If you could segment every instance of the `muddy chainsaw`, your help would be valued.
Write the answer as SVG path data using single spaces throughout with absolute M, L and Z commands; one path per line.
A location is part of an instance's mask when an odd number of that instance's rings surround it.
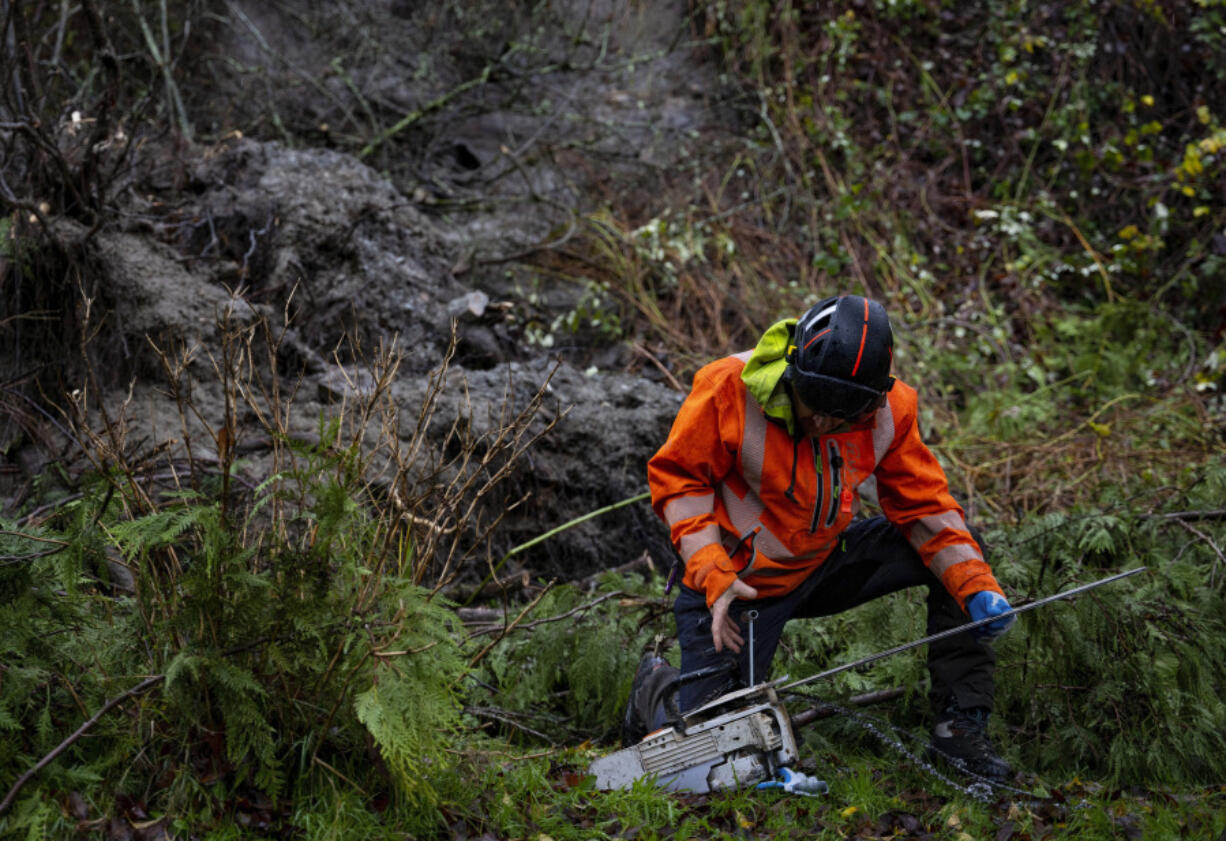
M 664 790 L 702 794 L 754 785 L 765 786 L 794 786 L 801 793 L 818 793 L 826 784 L 792 771 L 799 758 L 796 729 L 823 716 L 817 707 L 790 715 L 781 698 L 791 690 L 963 632 L 1075 596 L 1146 570 L 1143 566 L 1010 609 L 1004 613 L 956 626 L 792 682 L 786 677 L 753 685 L 731 692 L 682 715 L 673 710 L 672 721 L 635 744 L 594 760 L 588 768 L 598 789 L 628 789 L 640 780 L 648 779 Z M 709 671 L 680 675 L 679 682 L 705 677 Z

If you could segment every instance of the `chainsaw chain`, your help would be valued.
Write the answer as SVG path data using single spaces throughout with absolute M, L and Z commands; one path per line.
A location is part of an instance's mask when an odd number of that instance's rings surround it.
M 974 780 L 967 786 L 960 785 L 929 762 L 906 748 L 901 739 L 906 738 L 917 742 L 920 738 L 910 731 L 886 721 L 869 717 L 864 714 L 805 693 L 794 692 L 793 694 L 812 700 L 816 700 L 838 713 L 856 721 L 860 726 L 874 735 L 883 743 L 911 761 L 921 770 L 951 787 L 985 803 L 990 802 L 993 789 L 1022 795 L 1037 800 L 1046 799 L 1035 793 L 999 782 L 973 772 L 960 760 L 930 745 L 932 752 L 939 754 L 966 776 Z M 880 729 L 877 724 L 894 732 L 898 738 L 892 738 Z

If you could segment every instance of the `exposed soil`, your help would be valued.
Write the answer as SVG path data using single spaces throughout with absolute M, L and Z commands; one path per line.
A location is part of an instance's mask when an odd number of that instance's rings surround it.
M 557 316 L 574 307 L 582 285 L 532 268 L 532 258 L 568 236 L 577 218 L 615 195 L 650 208 L 663 184 L 686 174 L 700 144 L 708 150 L 729 140 L 733 120 L 707 104 L 719 82 L 707 46 L 697 41 L 684 1 L 584 0 L 528 5 L 471 3 L 353 2 L 329 4 L 247 1 L 227 3 L 226 24 L 212 26 L 193 43 L 192 77 L 183 85 L 195 137 L 150 136 L 140 149 L 118 217 L 94 232 L 70 221 L 59 224 L 60 238 L 83 249 L 96 282 L 91 323 L 100 329 L 89 347 L 110 416 L 126 418 L 132 447 L 184 446 L 180 416 L 160 354 L 188 353 L 194 400 L 209 423 L 218 424 L 225 401 L 215 373 L 223 323 L 285 325 L 276 365 L 297 384 L 293 424 L 308 436 L 323 413 L 343 399 L 365 356 L 394 339 L 405 356 L 392 391 L 407 416 L 413 414 L 456 329 L 458 348 L 434 426 L 440 438 L 457 415 L 487 424 L 508 398 L 522 406 L 553 372 L 537 424 L 561 417 L 503 486 L 501 505 L 523 499 L 504 519 L 494 546 L 502 551 L 568 520 L 646 490 L 644 463 L 664 438 L 682 395 L 663 382 L 623 371 L 629 354 L 618 343 L 584 336 L 565 348 L 544 348 L 525 340 L 524 321 Z M 665 534 L 642 501 L 563 533 L 514 559 L 529 574 L 574 580 L 650 551 L 658 564 L 672 563 Z M 34 421 L 7 426 L 0 490 L 10 512 L 29 497 L 31 484 L 53 459 L 59 423 Z M 255 446 L 241 467 L 256 484 L 268 467 Z M 415 114 L 404 128 L 381 138 L 372 128 Z

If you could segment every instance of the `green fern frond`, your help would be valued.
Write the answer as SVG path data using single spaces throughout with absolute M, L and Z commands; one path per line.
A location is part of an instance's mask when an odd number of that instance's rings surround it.
M 154 549 L 171 545 L 186 531 L 217 512 L 213 504 L 186 504 L 182 506 L 162 510 L 134 519 L 113 524 L 110 530 L 116 546 L 128 560 L 134 560 Z
M 467 670 L 466 661 L 447 628 L 456 620 L 448 606 L 438 599 L 429 600 L 427 591 L 405 583 L 397 588 L 402 609 L 407 615 L 402 632 L 394 639 L 399 653 L 378 658 L 368 688 L 354 697 L 354 713 L 373 738 L 407 801 L 423 806 L 437 799 L 433 779 L 453 765 L 453 757 L 447 750 L 459 729 L 461 708 L 457 694 L 460 680 Z

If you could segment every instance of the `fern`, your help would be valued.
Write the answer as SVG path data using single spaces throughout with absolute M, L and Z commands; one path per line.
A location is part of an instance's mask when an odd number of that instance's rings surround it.
M 570 735 L 579 740 L 595 730 L 605 730 L 618 721 L 641 653 L 654 647 L 655 639 L 669 631 L 665 623 L 645 624 L 641 612 L 620 609 L 616 601 L 608 600 L 565 621 L 542 624 L 530 632 L 514 633 L 482 662 L 481 678 L 493 691 L 487 701 L 497 707 L 521 715 L 533 731 L 545 726 L 557 740 L 564 739 L 555 722 L 565 719 L 573 729 Z M 593 594 L 583 594 L 571 586 L 558 586 L 543 598 L 525 622 L 569 613 L 603 592 L 636 588 L 632 582 L 610 578 Z M 519 739 L 529 730 L 511 731 Z
M 171 545 L 190 528 L 212 513 L 212 506 L 201 503 L 199 495 L 192 493 L 176 494 L 183 505 L 154 512 L 128 521 L 115 523 L 109 528 L 115 544 L 131 560 L 138 559 L 152 550 Z
M 460 724 L 460 707 L 456 690 L 467 665 L 448 631 L 455 617 L 441 602 L 427 600 L 428 592 L 406 585 L 399 589 L 402 607 L 407 615 L 400 634 L 388 642 L 403 653 L 376 658 L 376 665 L 371 670 L 369 687 L 354 697 L 353 707 L 359 721 L 367 728 L 407 800 L 420 808 L 437 800 L 432 779 L 448 770 L 454 762 L 446 749 Z
M 1162 530 L 1151 523 L 1127 525 L 1127 518 L 1101 515 L 1066 522 L 1061 536 L 1025 529 L 1022 563 L 1009 568 L 1015 590 L 1045 561 L 1029 553 L 1036 544 L 1050 550 L 1116 552 L 1126 543 L 1132 556 L 1142 552 L 1152 571 L 1145 577 L 1048 608 L 1041 624 L 1023 618 L 1021 634 L 1010 634 L 1000 645 L 999 693 L 1005 720 L 1034 735 L 1025 763 L 1040 769 L 1087 769 L 1118 781 L 1149 780 L 1164 782 L 1208 781 L 1226 773 L 1226 707 L 1221 700 L 1225 648 L 1221 589 L 1209 587 L 1209 568 L 1191 557 L 1170 561 Z M 1069 579 L 1087 580 L 1100 573 L 1097 569 L 1066 569 Z
M 8 838 L 23 838 L 27 841 L 42 841 L 55 835 L 53 829 L 59 822 L 59 806 L 40 792 L 18 801 L 14 808 L 14 814 L 4 823 L 0 824 L 0 828 L 6 829 Z

